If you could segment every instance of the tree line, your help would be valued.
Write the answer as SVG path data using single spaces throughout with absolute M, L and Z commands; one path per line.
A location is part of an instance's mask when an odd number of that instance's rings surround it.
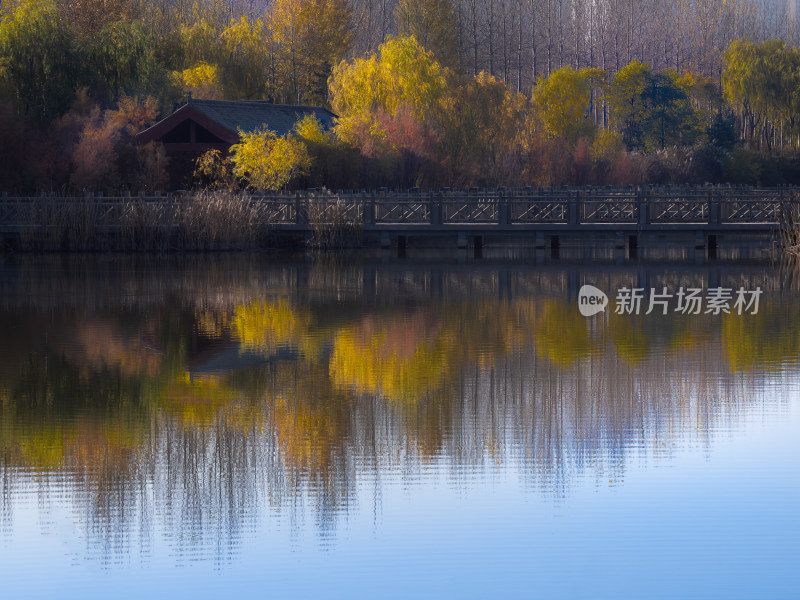
M 800 55 L 795 47 L 797 18 L 783 3 L 756 5 L 739 1 L 589 0 L 210 0 L 18 0 L 0 2 L 0 188 L 10 190 L 159 188 L 168 159 L 160 147 L 136 147 L 132 137 L 188 95 L 216 99 L 267 99 L 290 104 L 319 104 L 331 107 L 341 118 L 332 132 L 307 119 L 282 140 L 265 131 L 247 134 L 229 157 L 208 154 L 199 160 L 194 185 L 256 186 L 489 185 L 695 181 L 783 182 L 793 176 L 800 133 L 795 104 L 800 84 Z

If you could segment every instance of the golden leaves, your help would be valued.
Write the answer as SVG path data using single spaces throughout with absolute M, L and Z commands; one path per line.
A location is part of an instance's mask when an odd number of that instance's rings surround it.
M 231 147 L 231 159 L 234 165 L 233 171 L 235 175 L 247 181 L 248 185 L 257 189 L 281 189 L 297 178 L 308 173 L 311 166 L 311 158 L 304 144 L 291 136 L 279 137 L 269 130 L 258 130 L 253 132 L 240 132 L 241 142 Z

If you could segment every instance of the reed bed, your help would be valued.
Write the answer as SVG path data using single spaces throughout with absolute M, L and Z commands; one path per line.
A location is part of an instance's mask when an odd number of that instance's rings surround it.
M 41 196 L 18 206 L 18 220 L 22 225 L 20 229 L 20 245 L 22 249 L 43 251 L 65 249 L 87 250 L 92 246 L 98 235 L 97 224 L 101 210 L 95 201 L 90 198 L 77 198 L 67 204 L 50 196 Z
M 309 244 L 316 249 L 335 249 L 359 247 L 362 243 L 363 221 L 363 205 L 330 193 L 324 192 L 320 194 L 315 194 L 309 199 L 307 219 L 313 233 Z
M 781 248 L 786 255 L 800 259 L 800 195 L 793 193 L 791 199 L 782 203 L 780 214 L 780 224 L 779 231 L 780 239 L 779 243 Z
M 216 249 L 227 250 L 248 249 L 258 247 L 268 237 L 270 226 L 263 204 L 254 201 L 249 194 L 224 191 L 204 191 L 185 196 L 173 209 L 177 240 L 179 249 L 196 250 Z
M 253 201 L 249 194 L 224 191 L 202 191 L 196 193 L 166 197 L 156 201 L 136 196 L 110 200 L 99 197 L 90 197 L 68 199 L 45 196 L 33 198 L 17 204 L 17 221 L 19 225 L 19 249 L 25 251 L 158 251 L 244 250 L 262 247 L 269 242 L 271 227 L 264 204 Z

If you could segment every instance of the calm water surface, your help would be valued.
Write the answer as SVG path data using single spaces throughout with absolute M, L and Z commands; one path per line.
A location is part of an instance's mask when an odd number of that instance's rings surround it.
M 279 260 L 261 256 L 177 258 L 5 258 L 0 264 L 0 591 L 3 598 L 271 597 L 276 598 L 800 598 L 800 297 L 787 277 L 769 264 L 590 264 L 447 260 Z M 762 289 L 758 314 L 618 315 L 612 310 L 587 319 L 578 312 L 577 290 L 586 282 L 615 295 L 619 287 Z

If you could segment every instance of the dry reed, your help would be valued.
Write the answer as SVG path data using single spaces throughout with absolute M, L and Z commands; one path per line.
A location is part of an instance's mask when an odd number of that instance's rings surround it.
M 143 251 L 242 250 L 262 247 L 270 234 L 270 225 L 264 205 L 253 200 L 249 194 L 224 191 L 203 191 L 195 193 L 155 199 L 136 196 L 112 199 L 91 196 L 80 198 L 35 197 L 18 204 L 17 215 L 20 251 L 85 251 L 108 250 Z
M 313 233 L 310 243 L 313 248 L 320 249 L 350 248 L 360 246 L 362 242 L 363 222 L 363 205 L 330 193 L 325 191 L 312 195 L 308 201 L 307 210 L 308 221 Z
M 779 235 L 780 235 L 780 246 L 785 254 L 794 257 L 800 258 L 800 199 L 796 193 L 793 193 L 791 199 L 781 203 Z

